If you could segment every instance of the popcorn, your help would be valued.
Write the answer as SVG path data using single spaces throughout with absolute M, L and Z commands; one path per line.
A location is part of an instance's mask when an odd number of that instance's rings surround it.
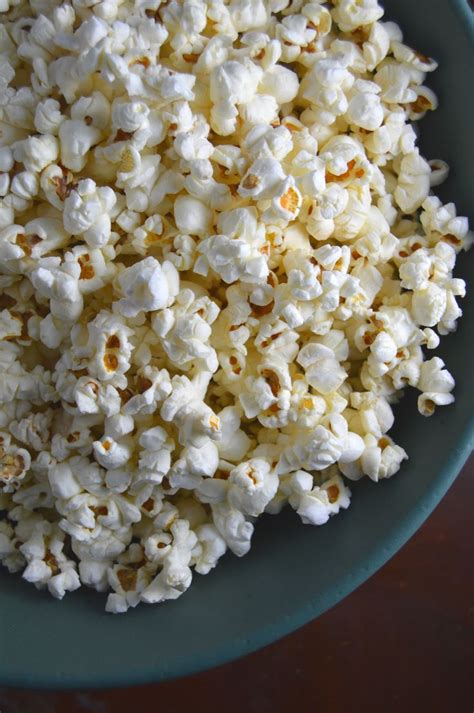
M 341 440 L 336 438 L 332 432 L 319 424 L 308 439 L 289 447 L 283 450 L 277 465 L 277 472 L 279 475 L 286 474 L 298 469 L 315 470 L 323 470 L 339 460 L 343 450 Z
M 16 143 L 13 150 L 13 155 L 16 161 L 21 162 L 27 171 L 34 173 L 38 173 L 50 164 L 55 162 L 58 157 L 59 152 L 57 139 L 53 135 L 45 134 L 46 135 L 34 136 Z
M 30 279 L 35 289 L 41 296 L 49 299 L 50 309 L 53 316 L 65 321 L 72 322 L 76 320 L 82 312 L 83 306 L 82 296 L 79 290 L 77 276 L 68 272 L 62 267 L 57 266 L 56 258 L 44 259 L 42 264 L 31 272 Z
M 239 557 L 249 552 L 256 517 L 278 513 L 288 502 L 305 524 L 322 525 L 349 506 L 351 494 L 344 481 L 368 477 L 375 482 L 396 474 L 408 454 L 388 436 L 396 418 L 392 408 L 407 385 L 418 389 L 418 410 L 424 417 L 453 402 L 454 380 L 439 357 L 426 359 L 424 350 L 438 348 L 439 336 L 455 329 L 466 287 L 453 273 L 458 253 L 473 243 L 467 220 L 430 192 L 448 176 L 449 168 L 442 159 L 427 161 L 420 155 L 414 123 L 439 105 L 435 94 L 422 82 L 437 62 L 406 46 L 397 24 L 385 21 L 377 0 L 334 0 L 330 8 L 318 1 L 151 2 L 134 9 L 113 0 L 53 6 L 38 0 L 12 5 L 0 30 L 0 339 L 0 562 L 59 599 L 82 584 L 108 594 L 106 611 L 120 614 L 142 602 L 155 603 L 177 598 L 191 586 L 193 571 L 207 575 L 228 549 Z
M 101 466 L 107 469 L 115 469 L 124 466 L 131 457 L 132 450 L 126 442 L 118 442 L 109 436 L 104 436 L 101 440 L 93 442 L 94 457 Z
M 118 392 L 110 385 L 103 386 L 97 381 L 89 377 L 79 377 L 74 388 L 73 397 L 78 409 L 81 414 L 94 414 L 103 412 L 106 415 L 112 415 L 116 413 L 120 410 L 120 398 Z M 106 362 L 109 367 L 115 366 L 109 355 Z M 109 371 L 117 372 L 118 363 L 116 367 Z
M 257 159 L 259 155 L 271 157 L 280 161 L 292 150 L 293 146 L 291 133 L 285 125 L 274 127 L 260 123 L 250 128 L 242 143 L 242 148 L 246 155 L 253 160 Z
M 208 234 L 210 231 L 213 217 L 212 212 L 209 208 L 200 201 L 190 196 L 179 196 L 174 203 L 174 215 L 177 227 L 182 233 L 201 236 Z
M 380 479 L 392 477 L 399 470 L 401 462 L 408 457 L 403 448 L 394 444 L 386 437 L 377 441 L 375 437 L 371 435 L 367 435 L 364 440 L 365 442 L 365 448 L 360 460 L 362 472 L 377 483 Z M 351 471 L 345 473 L 347 477 L 352 477 Z
M 412 152 L 404 156 L 400 164 L 400 171 L 398 177 L 398 184 L 394 192 L 394 197 L 401 210 L 406 213 L 410 213 L 419 208 L 428 195 L 430 186 L 430 178 L 431 169 L 429 165 L 418 153 Z
M 169 438 L 165 430 L 161 427 L 157 426 L 143 431 L 140 436 L 139 443 L 142 448 L 139 459 L 140 475 L 135 482 L 148 482 L 160 484 L 169 471 L 171 463 L 171 453 L 174 449 L 175 445 L 173 440 Z
M 208 522 L 199 526 L 195 531 L 198 541 L 196 548 L 193 550 L 194 570 L 200 574 L 208 574 L 217 564 L 219 559 L 225 554 L 227 547 L 225 541 L 220 535 L 216 527 Z
M 240 557 L 245 555 L 249 551 L 254 528 L 251 522 L 247 520 L 241 511 L 232 507 L 227 502 L 211 504 L 214 525 L 230 550 L 236 555 Z
M 299 351 L 297 361 L 305 370 L 306 378 L 311 386 L 322 394 L 327 394 L 337 390 L 348 376 L 335 358 L 332 350 L 324 345 L 316 343 L 309 343 Z
M 135 317 L 141 312 L 154 311 L 165 307 L 172 303 L 179 290 L 179 277 L 175 268 L 170 262 L 166 261 L 161 265 L 155 258 L 148 257 L 123 271 L 118 278 L 119 288 L 124 297 L 116 302 L 117 311 L 126 317 Z
M 413 291 L 412 304 L 412 309 L 414 317 L 417 323 L 423 326 L 433 327 L 440 322 L 445 312 L 447 304 L 447 295 L 445 290 L 433 282 L 428 282 L 426 286 L 421 289 L 416 289 Z
M 78 182 L 77 187 L 72 190 L 64 202 L 63 222 L 65 230 L 74 235 L 83 235 L 85 240 L 90 247 L 102 247 L 108 242 L 111 232 L 111 220 L 108 213 L 116 203 L 116 195 L 109 186 L 97 187 L 94 181 L 89 178 Z
M 250 59 L 242 62 L 232 61 L 226 61 L 212 70 L 210 78 L 210 98 L 213 105 L 211 112 L 211 127 L 221 135 L 228 135 L 234 131 L 238 114 L 238 110 L 235 105 L 245 104 L 251 100 L 257 89 L 263 71 L 250 61 Z
M 64 534 L 56 527 L 45 521 L 36 525 L 30 537 L 20 548 L 22 553 L 25 557 L 27 564 L 22 576 L 28 581 L 34 583 L 37 588 L 42 588 L 47 585 L 49 592 L 58 599 L 62 599 L 67 591 L 73 591 L 81 586 L 75 563 L 67 559 L 63 552 Z
M 5 493 L 14 492 L 20 485 L 22 480 L 26 475 L 31 465 L 31 458 L 30 454 L 26 449 L 18 447 L 11 443 L 11 439 L 8 434 L 0 435 L 0 484 Z
M 264 94 L 272 95 L 278 105 L 288 103 L 294 100 L 298 93 L 299 87 L 299 81 L 297 75 L 289 69 L 280 65 L 274 64 L 265 72 L 259 85 L 259 90 Z
M 239 193 L 245 198 L 250 197 L 257 200 L 273 197 L 280 183 L 285 177 L 283 170 L 279 161 L 272 158 L 258 158 L 250 167 L 247 173 L 243 178 L 239 187 Z
M 265 280 L 269 271 L 265 258 L 260 249 L 265 241 L 263 225 L 258 225 L 255 210 L 248 208 L 243 208 L 221 213 L 218 222 L 218 228 L 222 233 L 206 239 L 201 242 L 198 247 L 199 252 L 203 253 L 203 257 L 195 262 L 195 271 L 206 275 L 209 266 L 227 283 L 231 283 L 239 279 L 243 282 L 259 283 Z
M 296 493 L 290 499 L 290 503 L 294 508 L 304 524 L 321 525 L 326 523 L 332 515 L 337 514 L 341 508 L 346 509 L 350 503 L 350 491 L 344 484 L 341 478 L 337 476 L 325 481 L 322 487 L 318 486 L 311 487 L 312 483 L 305 483 L 307 474 L 303 471 L 297 471 L 292 477 Z M 307 491 L 304 486 L 309 486 Z
M 347 117 L 350 123 L 354 124 L 368 131 L 374 131 L 382 124 L 384 117 L 383 108 L 379 96 L 374 92 L 367 91 L 355 94 L 349 103 L 347 111 Z
M 241 420 L 239 411 L 236 407 L 228 406 L 217 414 L 221 425 L 221 439 L 216 443 L 220 459 L 232 462 L 240 461 L 250 449 L 251 441 L 245 432 L 241 428 Z
M 140 600 L 149 603 L 154 603 L 168 599 L 175 599 L 191 585 L 192 573 L 189 565 L 191 560 L 192 552 L 197 540 L 196 536 L 189 528 L 189 524 L 184 520 L 177 520 L 171 526 L 170 530 L 173 537 L 173 541 L 169 552 L 163 562 L 163 567 L 159 573 L 140 595 Z
M 379 66 L 374 76 L 374 80 L 380 87 L 381 91 L 380 95 L 384 102 L 391 104 L 399 103 L 400 104 L 415 102 L 417 97 L 416 91 L 410 86 L 412 78 L 412 74 L 406 64 L 398 64 L 393 60 L 385 59 Z
M 377 0 L 363 0 L 359 2 L 352 0 L 338 0 L 335 8 L 332 13 L 333 18 L 343 32 L 352 32 L 361 26 L 373 24 L 383 16 L 383 10 L 378 4 Z
M 39 183 L 35 173 L 25 171 L 15 175 L 10 185 L 11 193 L 24 200 L 29 201 L 37 195 L 39 190 Z
M 88 125 L 92 125 L 101 131 L 105 130 L 109 124 L 110 114 L 110 107 L 109 102 L 102 92 L 96 90 L 92 92 L 90 96 L 83 96 L 74 103 L 71 108 L 71 118 L 74 120 L 80 120 Z
M 386 28 L 389 23 L 385 23 L 375 22 L 370 28 L 369 36 L 363 44 L 362 49 L 365 62 L 369 71 L 373 71 L 387 56 L 390 46 L 390 35 Z
M 136 607 L 140 601 L 140 593 L 146 588 L 150 581 L 150 575 L 144 567 L 141 567 L 137 570 L 132 562 L 132 567 L 126 567 L 121 564 L 111 567 L 108 571 L 108 582 L 114 593 L 109 594 L 106 605 L 106 611 L 113 613 L 123 613 L 127 611 L 129 607 Z
M 430 360 L 423 363 L 420 368 L 420 376 L 416 387 L 423 393 L 418 398 L 418 408 L 421 414 L 425 416 L 432 415 L 436 406 L 451 404 L 454 400 L 454 396 L 450 393 L 454 387 L 454 380 L 450 373 L 444 367 L 444 363 L 439 357 L 435 357 Z
M 153 413 L 160 402 L 170 395 L 172 388 L 168 371 L 165 368 L 160 370 L 150 365 L 146 365 L 138 371 L 135 380 L 137 393 L 129 398 L 123 406 L 122 410 L 125 416 L 134 416 L 139 413 L 144 414 Z
M 276 493 L 278 486 L 278 477 L 269 464 L 264 459 L 254 458 L 248 461 L 240 463 L 236 468 L 232 469 L 229 475 L 230 487 L 228 493 L 228 500 L 231 506 L 247 515 L 254 516 L 259 516 Z
M 179 427 L 179 443 L 199 447 L 205 444 L 209 438 L 213 440 L 219 440 L 221 436 L 221 426 L 219 418 L 215 415 L 211 408 L 204 403 L 202 399 L 212 375 L 210 372 L 201 371 L 190 381 L 186 376 L 175 376 L 172 380 L 172 393 L 165 401 L 160 411 L 161 418 L 166 422 L 173 421 Z
M 219 461 L 219 454 L 216 445 L 209 439 L 198 447 L 190 446 L 185 446 L 181 452 L 180 456 L 175 462 L 170 471 L 169 481 L 172 487 L 177 487 L 191 489 L 196 487 L 203 477 L 212 477 L 217 470 Z
M 211 326 L 217 317 L 218 311 L 217 305 L 205 297 L 198 297 L 191 289 L 183 289 L 178 293 L 175 305 L 170 308 L 162 310 L 153 317 L 152 325 L 154 330 L 158 335 L 164 350 L 173 364 L 186 371 L 194 367 L 199 366 L 206 371 L 215 372 L 218 367 L 217 357 L 214 349 L 207 344 L 212 332 Z
M 12 421 L 9 428 L 11 434 L 19 441 L 29 447 L 37 451 L 44 451 L 47 447 L 48 441 L 50 437 L 50 429 L 53 413 L 50 409 L 42 413 L 36 413 L 29 416 L 18 421 Z
M 80 493 L 82 489 L 71 468 L 72 462 L 70 463 L 66 463 L 56 464 L 52 466 L 48 473 L 48 479 L 54 496 L 63 499 L 69 499 Z

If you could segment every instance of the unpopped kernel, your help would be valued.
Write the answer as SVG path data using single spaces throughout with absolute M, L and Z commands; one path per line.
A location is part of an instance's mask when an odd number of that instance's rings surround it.
M 288 503 L 306 524 L 320 525 L 350 505 L 348 482 L 366 476 L 376 482 L 394 475 L 408 455 L 388 434 L 395 420 L 392 408 L 407 385 L 419 390 L 418 409 L 425 417 L 453 401 L 454 380 L 439 357 L 425 357 L 456 325 L 466 284 L 452 275 L 457 254 L 471 243 L 467 220 L 431 193 L 449 174 L 445 162 L 420 156 L 414 123 L 438 106 L 435 94 L 422 83 L 437 62 L 404 44 L 398 25 L 385 21 L 378 1 L 184 0 L 3 2 L 0 32 L 0 506 L 0 562 L 59 599 L 82 584 L 108 593 L 106 609 L 117 614 L 139 604 L 175 599 L 189 588 L 194 573 L 208 574 L 228 549 L 239 557 L 249 552 L 256 519 L 263 513 L 277 514 Z

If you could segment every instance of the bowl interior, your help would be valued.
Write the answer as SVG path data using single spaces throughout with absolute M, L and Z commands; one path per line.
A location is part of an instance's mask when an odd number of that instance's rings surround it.
M 241 560 L 229 555 L 208 577 L 195 576 L 191 590 L 177 601 L 154 607 L 141 606 L 122 617 L 104 614 L 105 596 L 81 590 L 58 602 L 16 577 L 0 571 L 0 684 L 27 687 L 82 687 L 127 685 L 160 680 L 205 668 L 242 655 L 285 634 L 325 611 L 368 577 L 406 541 L 436 505 L 457 474 L 472 446 L 471 365 L 474 302 L 471 295 L 462 302 L 465 315 L 456 334 L 445 338 L 439 351 L 457 380 L 456 403 L 427 420 L 416 413 L 416 394 L 407 395 L 397 408 L 397 423 L 393 434 L 411 457 L 396 477 L 378 485 L 365 481 L 354 485 L 351 508 L 321 528 L 304 527 L 292 512 L 265 517 L 257 526 L 250 554 Z M 446 159 L 452 168 L 449 180 L 437 192 L 444 201 L 455 201 L 460 214 L 472 216 L 473 167 L 471 142 L 474 101 L 471 87 L 473 22 L 465 0 L 386 0 L 387 17 L 400 21 L 407 43 L 439 60 L 439 69 L 427 80 L 440 99 L 440 109 L 421 122 L 421 146 L 425 157 Z M 464 255 L 455 273 L 466 279 L 472 273 L 473 255 Z

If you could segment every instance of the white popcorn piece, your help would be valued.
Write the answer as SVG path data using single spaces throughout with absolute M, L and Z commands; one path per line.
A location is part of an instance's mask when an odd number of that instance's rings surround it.
M 82 489 L 81 486 L 74 476 L 73 471 L 68 463 L 61 463 L 55 465 L 49 470 L 48 475 L 49 482 L 54 496 L 63 499 L 68 499 L 80 493 Z
M 172 389 L 168 371 L 165 369 L 160 370 L 147 364 L 137 372 L 136 383 L 137 393 L 127 400 L 122 409 L 124 414 L 129 417 L 134 416 L 139 413 L 144 414 L 153 413 L 157 407 L 158 403 L 163 401 L 166 397 L 170 395 Z
M 221 503 L 211 504 L 213 519 L 215 526 L 229 548 L 234 554 L 240 557 L 245 555 L 249 551 L 254 528 L 251 522 L 247 520 L 241 511 L 232 507 L 227 503 L 223 502 Z
M 187 234 L 203 236 L 210 232 L 212 221 L 212 211 L 200 201 L 190 196 L 182 196 L 177 198 L 174 204 L 174 215 L 177 226 L 180 231 Z
M 390 104 L 395 103 L 407 103 L 414 102 L 417 97 L 416 91 L 410 86 L 412 78 L 412 73 L 407 65 L 398 63 L 392 60 L 387 59 L 380 64 L 374 76 L 374 81 L 381 87 L 381 97 L 385 102 Z
M 63 218 L 65 230 L 74 235 L 83 235 L 89 247 L 102 247 L 109 241 L 111 230 L 111 221 L 109 213 L 117 201 L 114 191 L 109 186 L 97 187 L 94 181 L 90 179 L 80 180 L 77 186 L 64 201 L 64 209 Z
M 212 477 L 217 470 L 219 462 L 219 455 L 216 444 L 209 439 L 198 447 L 192 446 L 185 446 L 181 452 L 180 456 L 173 465 L 170 471 L 169 480 L 172 487 L 191 489 L 196 487 L 203 477 Z
M 0 484 L 4 492 L 13 492 L 21 485 L 21 481 L 25 478 L 31 465 L 31 455 L 26 449 L 18 447 L 11 443 L 11 438 L 7 433 L 0 435 Z
M 195 532 L 198 539 L 198 553 L 193 552 L 194 570 L 200 574 L 208 574 L 217 564 L 219 559 L 225 554 L 227 547 L 225 541 L 221 536 L 215 526 L 209 523 L 205 523 L 196 528 Z
M 299 87 L 299 82 L 298 77 L 294 72 L 287 68 L 280 65 L 274 64 L 265 72 L 259 85 L 259 91 L 265 94 L 269 94 L 274 98 L 278 105 L 284 104 L 293 101 L 298 93 Z
M 428 282 L 426 286 L 421 289 L 415 289 L 413 293 L 412 304 L 412 309 L 415 321 L 422 326 L 432 327 L 441 321 L 446 309 L 447 303 L 447 291 L 433 282 Z
M 142 448 L 139 459 L 140 474 L 135 480 L 139 482 L 156 483 L 160 484 L 169 471 L 171 464 L 171 454 L 175 446 L 174 442 L 162 427 L 157 426 L 143 431 L 140 436 L 139 443 Z
M 35 116 L 34 121 L 36 130 L 42 134 L 48 134 L 57 135 L 61 124 L 65 119 L 61 112 L 60 106 L 59 102 L 54 99 L 48 98 L 38 103 L 35 110 Z
M 104 436 L 101 440 L 93 442 L 94 457 L 101 466 L 107 469 L 116 469 L 125 465 L 132 455 L 132 450 L 129 444 L 124 440 L 120 441 L 116 441 L 109 436 Z
M 377 0 L 364 0 L 360 1 L 348 0 L 338 0 L 335 8 L 332 12 L 333 19 L 338 25 L 343 32 L 352 32 L 360 26 L 371 25 L 381 18 L 383 14 L 383 10 L 378 4 Z
M 346 373 L 335 358 L 332 350 L 324 345 L 316 343 L 310 343 L 303 347 L 300 351 L 297 358 L 298 363 L 305 369 L 307 379 L 311 386 L 321 393 L 326 394 L 336 391 L 347 377 Z
M 165 308 L 171 304 L 178 292 L 179 286 L 179 275 L 174 265 L 166 260 L 162 265 L 154 258 L 148 257 L 123 271 L 118 278 L 118 283 L 121 291 L 124 296 L 116 302 L 116 309 L 126 317 L 135 317 L 141 312 L 147 312 Z
M 80 171 L 85 167 L 87 154 L 93 145 L 100 141 L 101 137 L 100 131 L 95 127 L 77 119 L 67 119 L 61 123 L 59 130 L 59 139 L 61 146 L 61 163 L 72 171 Z
M 79 290 L 77 276 L 70 274 L 64 269 L 58 268 L 54 258 L 50 260 L 46 259 L 41 266 L 34 269 L 30 276 L 31 281 L 36 290 L 44 297 L 49 299 L 51 314 L 59 319 L 71 322 L 77 319 L 81 313 L 83 308 L 83 303 L 82 296 Z
M 321 525 L 326 523 L 333 514 L 337 514 L 341 508 L 345 509 L 349 506 L 350 500 L 350 491 L 344 484 L 341 477 L 336 476 L 324 482 L 322 487 L 316 486 L 311 489 L 305 490 L 302 482 L 303 487 L 297 497 L 293 496 L 290 501 L 304 524 Z M 298 471 L 297 473 L 293 474 L 292 479 L 296 479 L 300 476 L 300 481 L 303 480 L 300 475 L 302 471 Z
M 100 592 L 106 591 L 109 585 L 107 574 L 109 566 L 111 566 L 112 561 L 105 561 L 105 562 L 84 558 L 79 561 L 78 569 L 81 583 Z
M 16 143 L 14 147 L 13 153 L 15 160 L 21 162 L 27 171 L 34 173 L 38 173 L 50 164 L 55 162 L 58 157 L 59 152 L 57 138 L 47 133 L 46 135 L 34 136 Z
M 372 71 L 384 60 L 388 53 L 390 46 L 390 36 L 386 26 L 390 23 L 376 22 L 370 26 L 370 33 L 367 39 L 363 44 L 363 54 L 368 70 Z
M 64 535 L 58 527 L 43 520 L 35 526 L 30 536 L 21 546 L 21 552 L 25 557 L 27 565 L 23 573 L 23 578 L 41 588 L 47 585 L 49 592 L 58 599 L 62 599 L 66 592 L 75 590 L 81 586 L 75 563 L 63 554 Z
M 130 360 L 133 349 L 130 339 L 134 331 L 127 326 L 122 318 L 103 309 L 87 326 L 87 338 L 84 334 L 86 343 L 78 350 L 78 356 L 89 358 L 88 369 L 92 379 L 96 378 L 102 381 L 110 382 L 124 389 L 127 383 L 124 375 L 130 367 Z M 99 402 L 103 395 L 98 383 L 96 388 L 92 384 L 88 385 L 88 377 L 80 377 L 77 383 L 76 391 L 83 387 L 90 387 L 94 400 Z M 108 398 L 113 400 L 113 392 L 109 390 Z
M 406 213 L 410 213 L 417 209 L 421 205 L 428 195 L 430 187 L 430 179 L 431 169 L 428 163 L 418 154 L 414 152 L 404 156 L 400 164 L 400 172 L 398 178 L 398 183 L 394 193 L 394 197 L 401 210 Z
M 192 579 L 192 573 L 189 566 L 192 555 L 192 551 L 197 541 L 197 537 L 189 528 L 189 524 L 184 520 L 177 520 L 170 528 L 173 540 L 170 550 L 163 563 L 163 567 L 159 573 L 140 595 L 140 600 L 149 603 L 154 603 L 169 599 L 174 599 L 178 597 L 190 586 Z
M 285 177 L 283 170 L 279 161 L 274 158 L 257 158 L 257 159 L 250 167 L 247 173 L 243 178 L 239 187 L 239 193 L 244 197 L 251 197 L 258 200 L 259 199 L 272 198 L 278 189 L 281 182 Z
M 218 222 L 218 229 L 223 233 L 203 240 L 197 248 L 206 258 L 206 266 L 198 260 L 195 265 L 195 271 L 207 274 L 207 264 L 229 284 L 239 279 L 244 282 L 265 282 L 269 271 L 265 258 L 259 249 L 264 246 L 265 236 L 263 225 L 258 224 L 255 209 L 243 208 L 221 213 Z
M 242 143 L 242 149 L 246 155 L 253 160 L 257 159 L 259 155 L 270 157 L 280 161 L 292 150 L 293 146 L 292 138 L 290 130 L 284 125 L 280 126 L 274 128 L 265 124 L 259 123 L 251 128 L 246 135 Z
M 379 441 L 373 435 L 367 435 L 364 440 L 366 445 L 360 460 L 362 471 L 377 483 L 380 479 L 392 477 L 399 469 L 403 460 L 408 458 L 407 454 L 401 447 L 394 444 L 389 438 L 385 437 Z
M 368 131 L 374 131 L 382 124 L 384 117 L 383 108 L 379 96 L 373 92 L 361 92 L 355 94 L 349 103 L 347 111 L 347 117 L 349 122 Z
M 454 401 L 454 397 L 451 392 L 454 387 L 454 380 L 450 373 L 444 367 L 444 363 L 439 357 L 435 357 L 421 364 L 420 371 L 420 376 L 416 387 L 423 393 L 418 398 L 418 408 L 421 414 L 425 416 L 429 416 L 433 414 L 436 406 L 443 405 L 448 405 Z
M 229 473 L 229 483 L 228 500 L 231 506 L 249 516 L 259 516 L 276 493 L 278 486 L 278 476 L 267 461 L 260 458 L 254 458 L 246 462 L 242 462 Z
M 72 549 L 75 555 L 82 560 L 88 560 L 99 564 L 108 563 L 123 553 L 130 542 L 131 536 L 131 528 L 124 528 L 113 532 L 101 526 L 93 528 L 93 530 L 83 529 L 70 523 L 65 518 L 60 523 L 60 527 L 66 532 L 71 535 L 71 543 Z M 96 576 L 99 574 L 96 569 Z
M 41 413 L 35 413 L 16 421 L 11 422 L 9 428 L 11 434 L 19 441 L 29 447 L 37 451 L 44 451 L 47 447 L 50 436 L 50 429 L 53 416 L 53 412 L 49 409 Z
M 207 344 L 212 332 L 211 326 L 217 317 L 218 311 L 217 305 L 205 297 L 200 297 L 189 288 L 185 288 L 177 294 L 175 306 L 161 311 L 153 317 L 152 324 L 153 330 L 159 337 L 164 350 L 172 363 L 185 371 L 199 366 L 206 371 L 215 372 L 218 366 L 217 356 L 214 349 Z
M 245 432 L 240 428 L 241 424 L 241 420 L 238 409 L 234 406 L 228 406 L 217 413 L 221 426 L 221 438 L 217 443 L 217 448 L 221 459 L 232 462 L 240 461 L 248 451 L 250 447 L 251 441 Z
M 405 45 L 401 41 L 402 37 L 400 32 L 396 33 L 392 32 L 391 45 L 394 57 L 399 61 L 410 65 L 424 73 L 434 71 L 438 65 L 435 60 L 420 53 Z
M 106 611 L 113 613 L 122 613 L 128 610 L 129 607 L 134 607 L 138 605 L 140 601 L 140 593 L 149 585 L 151 577 L 150 573 L 143 567 L 137 567 L 138 562 L 132 561 L 141 555 L 136 554 L 129 563 L 125 553 L 120 557 L 121 563 L 109 568 L 107 574 L 108 582 L 114 593 L 109 594 L 106 605 Z M 134 545 L 132 544 L 129 549 L 133 551 Z M 142 549 L 138 546 L 140 554 Z
M 114 265 L 108 258 L 110 254 L 106 250 L 102 250 L 97 248 L 90 249 L 85 246 L 78 245 L 72 248 L 71 252 L 65 254 L 65 258 L 66 262 L 71 261 L 77 262 L 80 268 L 79 279 L 79 289 L 83 295 L 95 292 L 111 281 L 115 273 Z
M 71 119 L 78 120 L 84 121 L 87 125 L 92 125 L 102 131 L 108 127 L 110 116 L 110 107 L 109 102 L 105 96 L 99 91 L 95 90 L 88 96 L 81 97 L 71 106 Z
M 174 421 L 179 429 L 179 442 L 184 445 L 190 445 L 198 448 L 206 443 L 208 439 L 218 441 L 221 437 L 221 426 L 220 421 L 211 408 L 203 402 L 202 398 L 212 375 L 210 372 L 201 371 L 191 382 L 186 376 L 175 376 L 172 380 L 172 393 L 163 404 L 160 411 L 161 418 L 167 422 Z
M 312 470 L 323 470 L 339 460 L 343 451 L 343 442 L 338 438 L 329 430 L 321 425 L 318 425 L 310 437 L 302 442 L 286 448 L 282 451 L 277 467 L 277 472 L 279 475 L 289 473 L 299 469 Z
M 103 386 L 97 381 L 90 377 L 80 377 L 74 387 L 73 397 L 78 409 L 81 414 L 97 414 L 102 412 L 106 415 L 112 416 L 120 410 L 120 398 L 115 388 L 110 385 Z M 116 376 L 118 364 L 110 358 L 110 355 L 106 355 L 104 364 L 106 372 L 113 372 L 110 377 Z

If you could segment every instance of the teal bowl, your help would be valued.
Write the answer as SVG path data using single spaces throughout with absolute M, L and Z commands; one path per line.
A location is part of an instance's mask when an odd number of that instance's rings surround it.
M 349 510 L 321 528 L 304 527 L 292 511 L 264 518 L 257 527 L 251 552 L 242 560 L 229 555 L 208 577 L 195 576 L 191 590 L 178 600 L 154 607 L 143 605 L 121 617 L 104 613 L 105 596 L 81 590 L 58 602 L 16 577 L 0 572 L 0 685 L 42 688 L 77 688 L 122 686 L 160 681 L 215 666 L 253 651 L 296 629 L 337 603 L 381 567 L 415 532 L 451 485 L 472 448 L 474 428 L 471 360 L 474 344 L 474 280 L 470 280 L 472 293 L 463 302 L 465 313 L 457 333 L 445 338 L 439 351 L 457 381 L 455 404 L 426 419 L 417 414 L 415 396 L 409 393 L 398 407 L 394 436 L 411 457 L 396 477 L 378 485 L 364 481 L 353 485 L 353 502 Z M 439 68 L 429 82 L 438 95 L 441 107 L 422 122 L 421 146 L 425 157 L 446 159 L 452 168 L 449 179 L 438 192 L 443 201 L 455 200 L 460 214 L 470 215 L 474 175 L 471 139 L 474 104 L 472 89 L 474 21 L 466 0 L 386 0 L 387 16 L 401 23 L 407 43 L 439 60 Z M 456 275 L 470 279 L 474 254 L 461 257 Z

